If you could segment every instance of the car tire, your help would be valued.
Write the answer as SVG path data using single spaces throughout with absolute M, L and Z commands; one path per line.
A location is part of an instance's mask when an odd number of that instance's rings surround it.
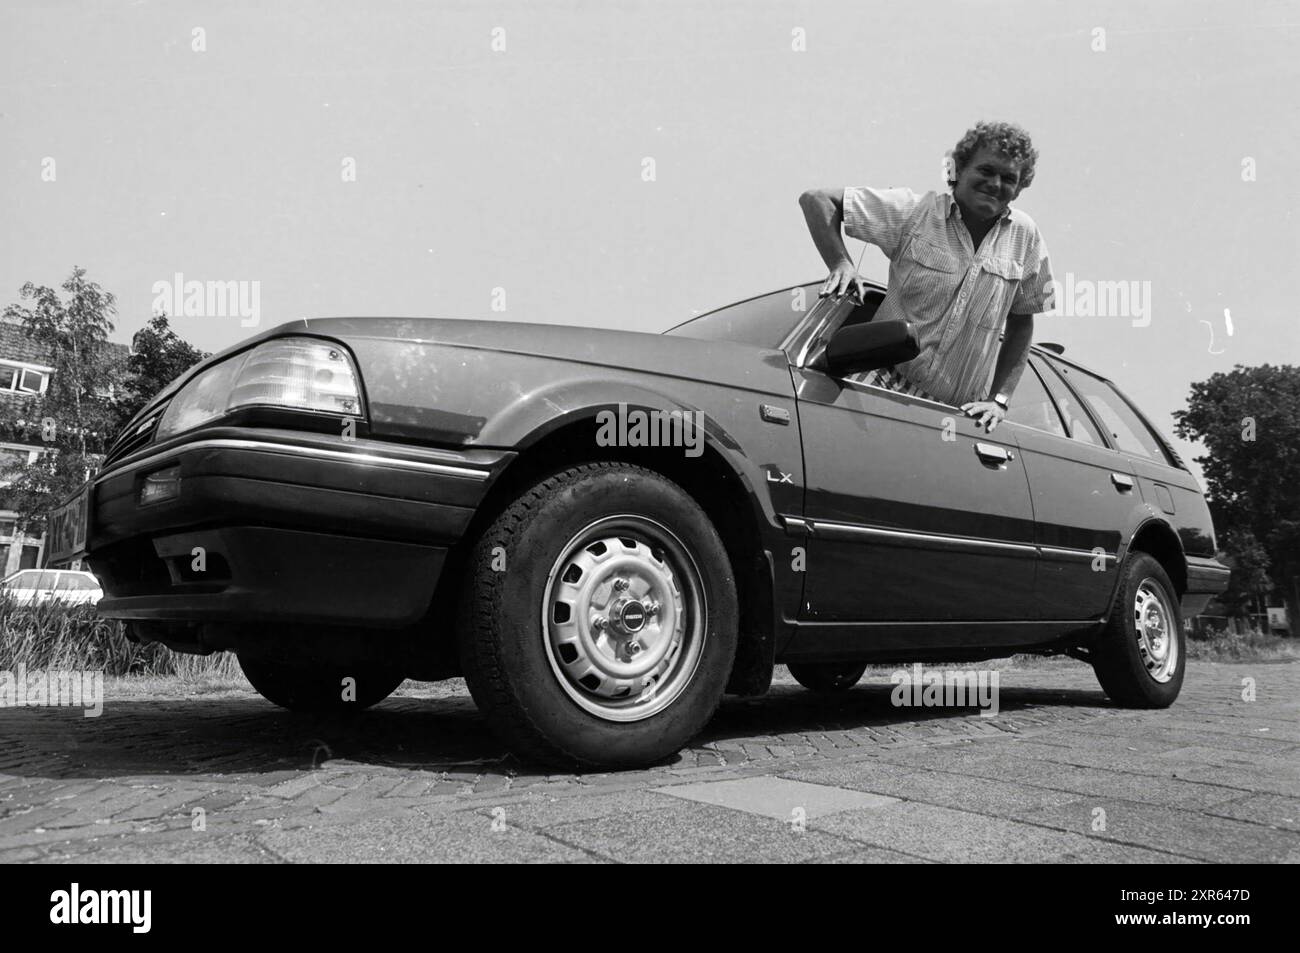
M 738 625 L 736 582 L 724 545 L 706 514 L 684 490 L 657 472 L 619 462 L 593 462 L 563 470 L 533 485 L 502 512 L 474 544 L 458 617 L 462 666 L 470 692 L 494 733 L 523 759 L 566 768 L 629 768 L 657 763 L 673 755 L 703 728 L 719 705 L 735 657 Z
M 384 700 L 404 681 L 404 676 L 388 667 L 371 663 L 357 664 L 327 664 L 289 662 L 241 653 L 237 656 L 242 670 L 250 683 L 265 699 L 280 707 L 297 712 L 324 714 L 338 714 L 361 711 Z M 344 684 L 347 678 L 355 679 L 351 686 Z
M 856 685 L 866 671 L 867 663 L 847 662 L 837 663 L 796 663 L 787 665 L 791 674 L 800 685 L 809 690 L 820 693 L 837 693 L 847 691 Z
M 1144 552 L 1132 551 L 1124 561 L 1114 603 L 1104 630 L 1092 648 L 1092 664 L 1105 694 L 1119 705 L 1137 708 L 1164 708 L 1172 704 L 1179 694 L 1184 677 L 1186 657 L 1185 642 L 1178 596 L 1164 569 L 1155 558 Z

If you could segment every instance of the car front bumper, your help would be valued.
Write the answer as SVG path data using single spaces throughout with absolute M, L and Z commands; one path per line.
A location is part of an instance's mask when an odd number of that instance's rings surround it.
M 115 619 L 190 622 L 273 621 L 390 627 L 416 622 L 427 610 L 449 547 L 461 538 L 487 487 L 514 454 L 495 450 L 448 451 L 287 430 L 212 427 L 134 454 L 94 479 L 85 557 L 105 588 L 98 613 Z M 141 505 L 140 490 L 145 476 L 176 466 L 180 484 L 173 498 Z

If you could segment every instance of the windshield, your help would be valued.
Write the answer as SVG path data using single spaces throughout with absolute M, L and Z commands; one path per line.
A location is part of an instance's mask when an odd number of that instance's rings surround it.
M 770 349 L 778 348 L 793 328 L 818 301 L 817 295 L 822 281 L 785 289 L 714 310 L 670 329 L 663 333 L 699 339 L 729 341 Z

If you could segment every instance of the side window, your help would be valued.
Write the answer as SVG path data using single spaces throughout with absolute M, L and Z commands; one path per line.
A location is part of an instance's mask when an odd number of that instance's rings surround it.
M 1065 437 L 1067 433 L 1055 406 L 1032 364 L 1025 369 L 1011 399 L 1005 420 Z
M 1055 365 L 1080 394 L 1092 412 L 1108 430 L 1115 446 L 1122 451 L 1168 465 L 1169 461 L 1155 436 L 1126 402 L 1110 384 L 1088 373 L 1063 365 Z
M 1043 370 L 1043 379 L 1055 400 L 1065 423 L 1070 437 L 1081 442 L 1105 447 L 1104 441 L 1084 410 L 1078 407 L 1073 395 L 1064 385 L 1056 371 L 1058 365 L 1050 364 L 1051 370 Z M 1037 365 L 1033 361 L 1031 364 L 1045 368 L 1050 365 Z

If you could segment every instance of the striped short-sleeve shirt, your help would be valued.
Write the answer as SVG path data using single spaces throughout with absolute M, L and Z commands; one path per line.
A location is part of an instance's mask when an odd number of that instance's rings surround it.
M 887 294 L 875 320 L 904 319 L 914 322 L 920 350 L 916 359 L 895 366 L 897 374 L 937 400 L 955 405 L 988 399 L 1002 334 L 1008 313 L 1033 314 L 1052 309 L 1052 272 L 1046 245 L 1033 220 L 1025 212 L 1008 207 L 976 250 L 952 194 L 928 192 L 921 196 L 907 188 L 883 189 L 849 187 L 843 193 L 844 231 L 851 236 L 878 246 L 890 260 Z

